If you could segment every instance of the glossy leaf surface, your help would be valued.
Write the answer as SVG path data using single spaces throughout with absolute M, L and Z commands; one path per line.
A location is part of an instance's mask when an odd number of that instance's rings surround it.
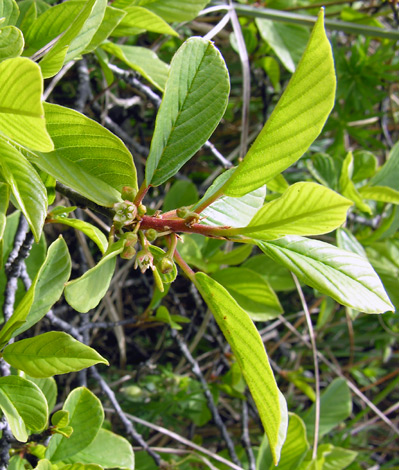
M 267 242 L 258 242 L 258 245 L 264 253 L 282 264 L 295 273 L 297 277 L 305 283 L 330 296 L 342 304 L 367 313 L 381 313 L 394 309 L 377 275 L 365 258 L 354 253 L 345 251 L 323 242 L 296 236 L 288 236 L 278 240 Z
M 24 39 L 22 33 L 19 29 L 14 26 L 7 26 L 0 29 L 0 61 L 10 58 L 17 57 L 22 53 L 24 45 Z
M 335 88 L 335 75 L 331 47 L 324 31 L 323 18 L 323 12 L 321 12 L 313 30 L 307 47 L 298 67 L 288 86 L 275 109 L 244 159 L 240 164 L 232 177 L 226 184 L 224 188 L 224 193 L 230 196 L 241 196 L 263 185 L 287 168 L 302 156 L 319 134 L 334 104 Z
M 35 150 L 47 152 L 53 150 L 53 144 L 49 135 L 46 129 L 43 106 L 41 102 L 41 98 L 43 91 L 43 82 L 39 66 L 28 58 L 16 57 L 18 58 L 7 59 L 0 63 L 0 132 L 4 134 L 19 144 Z
M 195 275 L 195 284 L 214 316 L 224 335 L 232 348 L 255 402 L 264 427 L 269 440 L 274 463 L 279 462 L 281 448 L 285 440 L 288 422 L 286 403 L 284 398 L 278 388 L 261 339 L 257 330 L 245 311 L 235 301 L 224 287 L 205 274 L 200 272 Z
M 223 116 L 227 103 L 229 91 L 229 84 L 228 73 L 224 61 L 219 52 L 210 41 L 195 37 L 186 41 L 179 49 L 172 60 L 170 72 L 167 81 L 163 98 L 157 117 L 149 155 L 146 166 L 146 183 L 157 186 L 168 180 L 181 168 L 208 139 Z
M 4 349 L 3 356 L 6 361 L 12 366 L 25 372 L 32 377 L 42 378 L 51 376 L 80 370 L 99 363 L 109 364 L 106 360 L 93 349 L 76 340 L 66 333 L 53 331 L 45 333 L 35 337 L 21 340 L 9 345 Z

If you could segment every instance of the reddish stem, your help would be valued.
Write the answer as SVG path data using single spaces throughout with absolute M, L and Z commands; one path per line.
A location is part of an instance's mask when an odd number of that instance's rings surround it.
M 144 180 L 134 200 L 134 204 L 138 207 L 148 191 L 150 187 L 150 185 L 147 186 L 145 182 Z
M 174 255 L 174 259 L 179 266 L 189 279 L 193 282 L 194 282 L 195 277 L 195 273 L 190 267 L 184 260 L 181 256 L 177 250 L 175 250 Z

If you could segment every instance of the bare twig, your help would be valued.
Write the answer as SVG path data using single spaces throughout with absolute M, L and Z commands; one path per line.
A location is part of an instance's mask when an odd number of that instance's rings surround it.
M 256 470 L 256 462 L 251 444 L 250 439 L 248 427 L 248 405 L 246 400 L 243 400 L 242 405 L 242 424 L 243 428 L 242 437 L 242 441 L 247 454 L 249 466 L 249 470 Z

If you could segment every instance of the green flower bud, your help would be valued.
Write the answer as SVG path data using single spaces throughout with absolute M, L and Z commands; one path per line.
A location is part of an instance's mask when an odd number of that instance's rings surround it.
M 120 254 L 121 258 L 126 259 L 132 259 L 136 254 L 136 250 L 134 246 L 135 245 L 126 245 L 122 253 Z
M 129 232 L 124 234 L 124 237 L 126 241 L 125 243 L 125 247 L 132 246 L 133 246 L 137 243 L 138 239 L 138 237 L 136 233 Z
M 170 273 L 173 269 L 174 267 L 174 263 L 169 257 L 165 256 L 166 257 L 163 257 L 159 265 L 160 267 L 161 273 L 164 274 Z
M 152 242 L 153 241 L 157 238 L 158 234 L 158 232 L 154 229 L 151 228 L 147 230 L 145 234 L 148 241 Z
M 146 214 L 147 210 L 146 206 L 142 204 L 140 204 L 137 208 L 137 212 L 139 216 L 142 216 Z
M 188 208 L 186 207 L 182 207 L 176 210 L 176 214 L 179 218 L 183 218 L 184 219 L 190 212 Z
M 134 200 L 137 194 L 137 190 L 129 186 L 124 186 L 122 189 L 121 195 L 123 200 L 127 200 L 131 202 L 134 202 Z

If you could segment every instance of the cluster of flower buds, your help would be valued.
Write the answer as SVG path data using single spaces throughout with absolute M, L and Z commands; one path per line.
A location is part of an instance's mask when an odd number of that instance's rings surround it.
M 136 250 L 135 246 L 138 240 L 138 237 L 136 233 L 129 232 L 124 234 L 125 242 L 124 250 L 121 254 L 120 256 L 125 259 L 131 259 L 135 256 L 136 252 Z
M 180 218 L 184 219 L 186 225 L 189 227 L 196 223 L 200 220 L 200 215 L 195 212 L 190 211 L 190 209 L 186 207 L 182 207 L 176 210 L 176 215 Z
M 115 214 L 113 219 L 113 223 L 116 229 L 120 229 L 125 226 L 130 225 L 136 219 L 137 213 L 137 207 L 129 200 L 122 201 L 124 202 L 115 203 L 113 207 Z

